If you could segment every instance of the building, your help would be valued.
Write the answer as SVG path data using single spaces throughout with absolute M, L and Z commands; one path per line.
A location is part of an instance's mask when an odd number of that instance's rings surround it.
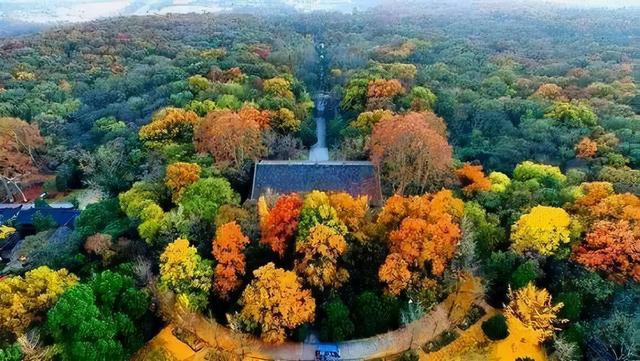
M 256 199 L 261 195 L 269 191 L 281 194 L 296 192 L 308 192 L 313 190 L 346 192 L 354 196 L 367 195 L 372 203 L 379 203 L 382 199 L 379 177 L 376 169 L 372 163 L 367 161 L 328 161 L 324 162 L 302 161 L 270 161 L 262 160 L 255 165 L 255 169 L 251 195 L 251 199 Z

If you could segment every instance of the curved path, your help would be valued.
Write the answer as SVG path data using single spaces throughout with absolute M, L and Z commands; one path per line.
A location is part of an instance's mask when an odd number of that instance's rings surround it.
M 197 352 L 187 348 L 191 353 L 185 353 L 183 346 L 178 348 L 180 356 L 171 350 L 178 360 L 195 361 L 204 360 L 207 353 L 216 350 L 235 354 L 243 360 L 314 360 L 317 344 L 288 342 L 278 345 L 271 345 L 263 343 L 260 339 L 250 335 L 237 333 L 203 316 L 198 315 L 190 322 L 196 335 L 207 345 Z M 449 312 L 444 302 L 439 304 L 425 316 L 397 330 L 369 338 L 355 340 L 337 343 L 343 360 L 359 360 L 376 358 L 399 354 L 409 349 L 418 349 L 438 335 L 454 326 L 448 316 Z M 165 347 L 181 343 L 171 333 L 172 326 L 168 326 L 149 344 Z M 494 309 L 483 302 L 477 302 L 479 306 L 485 309 L 487 315 L 495 313 Z M 420 352 L 421 359 L 427 355 Z

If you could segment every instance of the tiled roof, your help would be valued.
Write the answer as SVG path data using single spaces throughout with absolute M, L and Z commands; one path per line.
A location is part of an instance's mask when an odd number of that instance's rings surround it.
M 261 161 L 255 165 L 255 170 L 251 198 L 255 199 L 268 190 L 278 193 L 305 192 L 314 190 L 331 191 L 343 191 L 355 195 L 367 195 L 372 202 L 378 202 L 382 198 L 379 179 L 375 168 L 371 162 L 361 161 L 335 161 L 321 162 L 299 161 Z
M 17 206 L 15 207 L 0 207 L 0 225 L 14 219 L 17 224 L 32 224 L 34 215 L 37 211 L 44 216 L 51 216 L 58 225 L 59 226 L 73 226 L 75 218 L 80 214 L 80 210 L 65 208 L 33 207 Z

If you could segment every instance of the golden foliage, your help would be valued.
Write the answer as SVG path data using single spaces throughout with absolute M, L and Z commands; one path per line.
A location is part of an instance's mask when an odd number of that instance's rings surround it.
M 0 240 L 3 240 L 7 238 L 16 232 L 16 230 L 15 228 L 4 225 L 0 225 Z
M 557 330 L 556 325 L 565 321 L 557 318 L 557 314 L 563 307 L 562 303 L 553 306 L 551 295 L 546 289 L 539 289 L 530 282 L 528 285 L 515 291 L 510 291 L 509 296 L 510 302 L 505 309 L 505 316 L 508 320 L 511 318 L 516 319 L 521 322 L 524 326 L 536 332 L 538 342 L 541 343 L 554 335 Z
M 55 303 L 60 295 L 67 289 L 77 283 L 77 277 L 64 269 L 54 271 L 46 266 L 42 266 L 26 273 L 24 276 L 13 276 L 0 280 L 0 334 L 12 334 L 16 336 L 23 334 L 33 321 Z
M 144 141 L 159 142 L 163 142 L 188 139 L 192 131 L 194 126 L 198 120 L 198 115 L 194 112 L 182 109 L 169 107 L 161 110 L 157 112 L 153 115 L 150 123 L 142 127 L 139 132 L 140 139 Z
M 168 245 L 160 256 L 160 278 L 161 284 L 171 289 L 177 294 L 178 298 L 182 298 L 187 304 L 196 308 L 206 303 L 206 297 L 211 287 L 211 280 L 212 270 L 210 264 L 202 259 L 198 254 L 196 248 L 189 245 L 188 239 L 178 239 Z
M 351 122 L 351 127 L 360 131 L 365 134 L 370 134 L 373 128 L 377 123 L 383 119 L 392 118 L 394 114 L 390 111 L 386 110 L 374 110 L 361 113 L 358 115 L 357 119 Z
M 254 271 L 254 280 L 247 286 L 242 295 L 240 302 L 242 309 L 240 313 L 240 318 L 250 324 L 256 324 L 260 326 L 262 339 L 266 342 L 273 343 L 282 343 L 285 339 L 285 333 L 287 329 L 292 329 L 306 322 L 314 321 L 316 304 L 309 290 L 303 289 L 294 272 L 276 268 L 274 264 L 270 262 Z
M 354 198 L 352 195 L 344 192 L 328 194 L 330 206 L 336 210 L 339 220 L 343 222 L 351 233 L 356 234 L 360 233 L 365 222 L 369 206 L 368 196 L 359 196 Z
M 422 196 L 402 197 L 397 195 L 388 199 L 378 217 L 377 223 L 387 232 L 390 251 L 390 255 L 379 271 L 379 277 L 384 281 L 394 282 L 388 285 L 388 290 L 392 293 L 397 294 L 402 290 L 412 285 L 408 283 L 402 284 L 394 280 L 401 279 L 407 279 L 405 268 L 417 275 L 420 274 L 426 261 L 430 263 L 431 267 L 428 271 L 435 275 L 441 275 L 449 261 L 454 256 L 457 244 L 461 236 L 459 222 L 464 210 L 464 203 L 458 199 L 448 190 L 444 190 L 432 195 L 428 194 Z M 419 277 L 411 277 L 413 281 L 419 282 Z M 399 262 L 398 257 L 402 258 L 404 262 Z
M 536 206 L 527 214 L 522 215 L 518 221 L 513 225 L 511 234 L 512 246 L 514 250 L 521 253 L 528 250 L 532 250 L 536 251 L 542 255 L 553 255 L 560 246 L 570 241 L 570 232 L 571 218 L 567 212 L 561 208 L 542 206 Z
M 369 82 L 367 92 L 367 97 L 372 98 L 391 98 L 397 95 L 404 93 L 404 89 L 400 81 L 396 79 L 387 80 L 383 79 L 376 79 Z
M 398 252 L 389 254 L 380 268 L 378 273 L 379 279 L 387 285 L 388 292 L 394 295 L 398 295 L 411 283 L 412 274 L 409 269 L 409 265 Z
M 297 260 L 294 267 L 295 271 L 310 285 L 324 291 L 325 287 L 334 289 L 338 288 L 348 280 L 349 276 L 347 270 L 338 266 L 338 259 L 347 251 L 348 246 L 346 241 L 342 235 L 338 233 L 332 228 L 322 224 L 319 224 L 312 227 L 307 238 L 296 243 L 296 252 L 303 256 L 301 260 Z
M 281 77 L 277 77 L 268 79 L 263 82 L 263 87 L 264 91 L 268 94 L 285 98 L 289 99 L 293 99 L 294 95 L 291 90 L 291 83 L 287 80 Z

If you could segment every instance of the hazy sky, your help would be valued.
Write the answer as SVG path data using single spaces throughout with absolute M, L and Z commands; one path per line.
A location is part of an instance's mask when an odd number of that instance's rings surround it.
M 87 21 L 103 17 L 123 15 L 136 15 L 195 12 L 217 12 L 223 10 L 230 10 L 233 6 L 252 5 L 261 5 L 285 4 L 303 11 L 320 10 L 342 10 L 349 11 L 356 7 L 361 7 L 381 3 L 405 2 L 401 0 L 250 0 L 0 0 L 0 19 L 34 22 L 34 23 Z M 520 3 L 524 2 L 542 4 L 552 4 L 570 6 L 592 6 L 605 7 L 640 6 L 640 0 L 448 0 L 454 4 L 464 3 L 471 5 L 475 4 L 494 3 L 508 4 L 513 2 Z M 416 0 L 426 4 L 433 1 L 440 3 L 444 0 Z

